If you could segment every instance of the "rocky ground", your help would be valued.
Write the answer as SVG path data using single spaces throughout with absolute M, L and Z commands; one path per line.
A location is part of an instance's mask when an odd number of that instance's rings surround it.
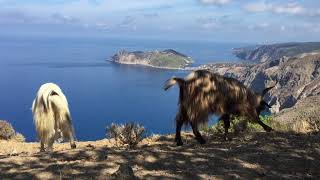
M 275 126 L 279 126 L 282 130 L 286 130 L 303 133 L 314 132 L 319 132 L 320 130 L 320 113 L 318 104 L 320 104 L 320 96 L 311 96 L 306 98 L 305 98 L 300 101 L 294 106 L 283 110 L 279 113 L 274 116 L 274 121 L 272 122 L 276 122 L 279 124 Z
M 53 153 L 39 153 L 39 143 L 23 143 L 0 141 L 0 175 L 1 179 L 109 179 L 113 177 L 120 165 L 129 165 L 133 170 L 134 175 L 139 179 L 157 179 L 161 178 L 168 179 L 251 179 L 255 178 L 264 179 L 277 179 L 281 178 L 288 179 L 299 178 L 316 179 L 320 179 L 320 134 L 296 134 L 275 132 L 271 133 L 267 133 L 261 132 L 235 138 L 230 142 L 225 142 L 219 137 L 207 137 L 208 143 L 204 145 L 200 145 L 196 143 L 191 134 L 184 134 L 185 145 L 181 147 L 177 147 L 173 141 L 173 136 L 154 136 L 146 139 L 141 142 L 136 149 L 130 149 L 115 147 L 115 143 L 110 140 L 105 140 L 90 142 L 78 142 L 76 149 L 71 150 L 68 144 L 55 144 Z

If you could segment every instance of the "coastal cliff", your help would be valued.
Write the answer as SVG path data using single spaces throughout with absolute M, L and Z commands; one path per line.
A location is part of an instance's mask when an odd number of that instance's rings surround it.
M 296 43 L 292 42 L 294 43 L 282 43 L 266 45 L 260 45 L 248 47 L 241 48 L 237 48 L 233 49 L 233 54 L 239 58 L 243 60 L 245 60 L 256 63 L 263 62 L 271 61 L 274 60 L 279 59 L 285 56 L 290 57 L 298 55 L 304 53 L 310 53 L 314 51 L 318 51 L 320 48 L 320 42 L 310 42 Z
M 169 50 L 157 51 L 153 51 L 147 52 L 137 51 L 129 52 L 124 50 L 120 51 L 112 57 L 112 62 L 118 63 L 121 64 L 132 64 L 137 65 L 148 66 L 157 68 L 176 69 L 182 69 L 193 62 L 191 58 L 183 54 L 171 49 L 167 49 Z
M 277 113 L 284 109 L 293 107 L 301 101 L 305 101 L 307 98 L 320 95 L 320 45 L 319 49 L 315 49 L 316 45 L 320 44 L 320 43 L 303 43 L 298 46 L 294 46 L 295 48 L 299 47 L 301 54 L 292 53 L 292 56 L 284 56 L 277 58 L 281 55 L 273 52 L 282 52 L 283 48 L 288 46 L 289 43 L 284 44 L 268 45 L 274 49 L 269 52 L 261 53 L 255 52 L 256 56 L 251 56 L 249 60 L 261 62 L 256 64 L 224 64 L 204 65 L 200 68 L 205 69 L 209 69 L 214 72 L 227 76 L 236 78 L 243 83 L 257 92 L 261 92 L 266 87 L 272 86 L 276 84 L 276 87 L 269 92 L 265 98 L 272 107 L 272 112 Z M 309 51 L 312 44 L 312 52 Z
M 200 69 L 208 69 L 216 73 L 226 76 L 236 78 L 250 88 L 259 93 L 266 87 L 275 86 L 275 87 L 265 95 L 265 100 L 272 106 L 271 111 L 274 115 L 274 119 L 276 124 L 273 126 L 298 133 L 303 133 L 320 132 L 320 121 L 319 117 L 320 108 L 319 104 L 320 100 L 320 53 L 316 50 L 309 53 L 305 52 L 291 57 L 285 56 L 273 59 L 273 57 L 269 60 L 255 64 L 211 64 L 198 67 Z

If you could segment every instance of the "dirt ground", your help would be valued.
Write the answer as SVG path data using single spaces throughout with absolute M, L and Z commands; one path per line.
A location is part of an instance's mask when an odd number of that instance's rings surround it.
M 262 132 L 235 138 L 230 142 L 223 141 L 220 137 L 207 137 L 207 144 L 203 145 L 199 145 L 193 138 L 191 134 L 183 134 L 183 139 L 185 144 L 181 147 L 177 147 L 173 141 L 173 135 L 163 136 L 154 136 L 143 140 L 136 149 L 129 150 L 124 148 L 115 147 L 111 140 L 104 140 L 88 142 L 78 142 L 76 149 L 71 150 L 69 144 L 55 144 L 53 153 L 39 153 L 39 143 L 23 143 L 0 141 L 0 179 L 110 179 L 110 174 L 114 173 L 121 164 L 129 164 L 132 168 L 136 176 L 140 179 L 252 179 L 256 178 L 261 179 L 320 179 L 320 134 L 307 135 L 299 134 L 281 133 L 279 132 L 267 133 Z

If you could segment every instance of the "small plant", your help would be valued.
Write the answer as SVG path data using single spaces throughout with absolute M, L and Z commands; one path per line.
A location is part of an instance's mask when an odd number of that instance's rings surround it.
M 25 142 L 25 137 L 20 133 L 16 133 L 12 138 L 13 141 L 20 142 Z
M 12 138 L 13 136 L 14 138 L 15 132 L 15 131 L 10 123 L 6 122 L 7 121 L 0 120 L 0 139 L 8 140 Z
M 263 131 L 263 129 L 258 123 L 254 123 L 247 120 L 246 118 L 238 116 L 233 116 L 231 122 L 230 120 L 230 125 L 229 132 L 235 135 L 239 135 L 237 134 L 252 132 Z M 223 135 L 225 130 L 224 131 L 224 126 L 223 121 L 219 121 L 218 123 L 210 127 L 204 128 L 203 131 L 204 131 L 208 134 L 216 134 Z M 268 125 L 272 124 L 273 120 L 272 116 L 260 116 L 260 118 L 264 123 Z
M 120 145 L 128 145 L 130 149 L 131 148 L 134 148 L 145 136 L 145 128 L 137 123 L 131 122 L 132 123 L 120 124 L 120 125 L 112 123 L 111 125 L 107 127 L 107 137 L 112 138 L 114 138 L 117 143 L 120 143 Z
M 1 139 L 4 140 L 12 140 L 18 142 L 25 142 L 25 138 L 22 134 L 18 133 L 16 133 L 14 129 L 10 123 L 2 120 L 0 120 L 0 141 Z

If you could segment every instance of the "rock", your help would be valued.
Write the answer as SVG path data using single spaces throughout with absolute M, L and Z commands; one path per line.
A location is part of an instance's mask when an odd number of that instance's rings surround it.
M 293 57 L 289 58 L 287 57 L 277 60 L 259 64 L 255 66 L 251 69 L 251 73 L 242 80 L 244 83 L 246 85 L 258 92 L 261 92 L 265 87 L 273 85 L 277 83 L 276 88 L 273 89 L 267 94 L 266 99 L 271 105 L 276 105 L 272 108 L 273 112 L 278 112 L 285 108 L 289 108 L 293 107 L 296 103 L 310 96 L 320 95 L 320 78 L 319 74 L 320 60 L 320 53 L 315 55 L 308 55 L 301 57 Z
M 317 105 L 320 104 L 320 96 L 311 96 L 301 100 L 293 107 L 285 109 L 278 113 L 275 117 L 275 122 L 277 122 L 281 125 L 289 128 L 288 130 L 300 133 L 320 132 L 320 106 Z
M 131 167 L 127 164 L 121 164 L 119 168 L 116 172 L 111 175 L 111 177 L 116 179 L 119 180 L 133 180 L 137 179 Z

